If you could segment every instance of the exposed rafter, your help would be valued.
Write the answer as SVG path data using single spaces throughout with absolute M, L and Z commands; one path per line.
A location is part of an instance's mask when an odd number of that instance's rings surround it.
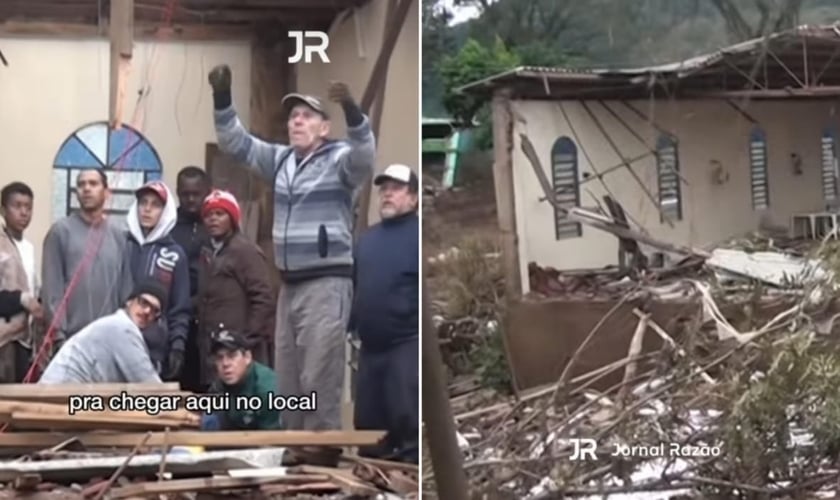
M 171 4 L 165 0 L 136 0 L 134 14 L 137 33 L 141 37 L 159 24 L 168 8 L 174 7 L 171 12 L 172 26 L 184 34 L 194 31 L 195 27 L 232 29 L 274 22 L 318 29 L 328 27 L 338 14 L 347 9 L 365 4 L 368 0 L 179 0 Z M 106 35 L 111 2 L 107 0 L 3 0 L 0 4 L 0 34 L 61 35 L 79 36 Z

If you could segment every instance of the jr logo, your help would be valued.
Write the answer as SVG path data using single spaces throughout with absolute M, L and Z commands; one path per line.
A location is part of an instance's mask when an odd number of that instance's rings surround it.
M 289 37 L 295 40 L 295 54 L 288 59 L 288 63 L 297 63 L 302 60 L 306 63 L 312 62 L 312 57 L 313 53 L 317 53 L 322 62 L 329 63 L 330 61 L 326 53 L 329 43 L 329 37 L 325 32 L 319 31 L 289 31 Z M 308 45 L 304 43 L 304 38 L 318 39 L 317 43 Z
M 597 442 L 593 439 L 584 439 L 572 438 L 571 440 L 574 446 L 572 456 L 571 454 L 570 460 L 575 461 L 587 459 L 587 457 L 594 460 L 597 459 L 595 452 L 597 448 Z

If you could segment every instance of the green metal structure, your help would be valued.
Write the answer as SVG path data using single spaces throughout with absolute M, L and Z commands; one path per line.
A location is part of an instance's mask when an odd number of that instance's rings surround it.
M 451 188 L 454 184 L 459 163 L 459 158 L 469 147 L 468 140 L 469 134 L 467 130 L 458 126 L 455 120 L 447 118 L 422 118 L 422 155 L 443 155 L 444 170 L 442 183 L 445 188 Z

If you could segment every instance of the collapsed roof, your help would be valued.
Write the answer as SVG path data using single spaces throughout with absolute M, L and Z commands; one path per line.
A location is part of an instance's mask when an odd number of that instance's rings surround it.
M 715 52 L 668 64 L 628 68 L 577 68 L 521 66 L 466 85 L 457 90 L 468 93 L 483 94 L 504 88 L 510 89 L 515 97 L 535 99 L 623 99 L 655 97 L 714 98 L 748 97 L 753 98 L 822 98 L 840 95 L 840 22 L 825 26 L 802 26 L 729 46 Z

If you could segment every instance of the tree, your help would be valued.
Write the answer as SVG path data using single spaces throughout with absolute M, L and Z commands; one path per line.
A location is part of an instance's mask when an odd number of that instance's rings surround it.
M 797 25 L 804 0 L 753 0 L 751 4 L 743 0 L 738 0 L 737 5 L 735 0 L 708 0 L 725 22 L 729 37 L 735 42 L 761 37 L 771 33 L 793 28 Z
M 480 16 L 470 23 L 470 36 L 481 43 L 492 44 L 497 36 L 513 51 L 520 55 L 521 64 L 535 66 L 548 66 L 567 65 L 586 50 L 587 43 L 591 40 L 593 33 L 590 25 L 579 22 L 579 14 L 585 10 L 582 4 L 588 3 L 575 0 L 532 0 L 525 2 L 518 0 L 455 0 L 455 6 L 473 6 L 479 10 Z
M 443 55 L 453 53 L 456 49 L 451 31 L 447 26 L 452 15 L 436 0 L 422 0 L 422 40 L 423 62 L 422 80 L 423 110 L 424 116 L 443 116 L 445 112 L 440 99 L 443 94 L 443 85 L 437 70 L 441 59 Z
M 477 112 L 486 102 L 486 97 L 482 96 L 466 95 L 458 92 L 459 88 L 465 85 L 514 68 L 519 65 L 519 59 L 516 54 L 508 50 L 500 38 L 496 38 L 495 43 L 490 46 L 483 45 L 473 39 L 469 39 L 457 54 L 453 56 L 448 56 L 443 59 L 440 66 L 440 73 L 446 90 L 443 99 L 443 104 L 451 116 L 466 123 L 472 122 Z

